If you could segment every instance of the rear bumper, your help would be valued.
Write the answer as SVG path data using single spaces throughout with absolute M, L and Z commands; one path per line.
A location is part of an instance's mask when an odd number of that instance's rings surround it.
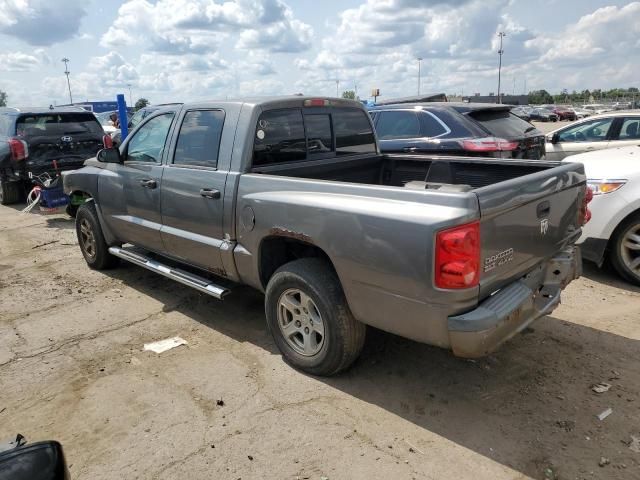
M 448 326 L 451 348 L 456 356 L 468 358 L 482 357 L 494 351 L 500 345 L 538 318 L 552 312 L 560 303 L 561 291 L 573 280 L 580 276 L 582 268 L 580 251 L 578 247 L 568 247 L 547 262 L 517 281 L 512 283 L 484 301 L 475 309 L 464 314 L 448 317 Z

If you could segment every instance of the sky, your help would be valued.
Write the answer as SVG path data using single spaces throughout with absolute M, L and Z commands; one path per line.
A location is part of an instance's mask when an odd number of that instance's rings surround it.
M 145 0 L 0 0 L 0 89 L 8 93 L 10 105 L 43 105 L 67 103 L 69 98 L 62 57 L 68 58 L 73 101 L 113 100 L 119 92 L 135 100 L 141 96 L 155 103 L 298 93 L 333 96 L 354 88 L 361 98 L 369 98 L 373 88 L 380 89 L 381 99 L 415 94 L 419 91 L 469 95 L 497 92 L 499 32 L 505 32 L 502 62 L 502 91 L 516 94 L 539 89 L 551 91 L 640 86 L 640 1 L 586 0 Z

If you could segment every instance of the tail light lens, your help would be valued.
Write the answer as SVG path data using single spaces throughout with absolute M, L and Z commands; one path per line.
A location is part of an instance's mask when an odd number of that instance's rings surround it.
M 16 139 L 10 139 L 8 141 L 10 149 L 11 155 L 11 159 L 14 161 L 18 161 L 25 160 L 28 156 L 28 146 L 26 142 L 22 140 Z
M 586 186 L 581 206 L 579 211 L 578 220 L 578 225 L 583 225 L 587 224 L 590 220 L 592 215 L 590 209 L 589 211 L 588 205 L 593 198 L 594 193 L 590 186 Z
M 463 150 L 477 152 L 513 151 L 518 148 L 519 142 L 517 141 L 510 141 L 502 138 L 492 137 L 486 137 L 482 138 L 478 138 L 463 140 L 462 143 Z
M 480 270 L 480 241 L 479 222 L 471 223 L 438 232 L 436 236 L 435 269 L 435 287 L 446 289 L 463 289 L 477 286 L 479 282 Z
M 113 141 L 110 135 L 104 135 L 102 141 L 103 139 L 103 145 L 105 149 L 113 148 Z

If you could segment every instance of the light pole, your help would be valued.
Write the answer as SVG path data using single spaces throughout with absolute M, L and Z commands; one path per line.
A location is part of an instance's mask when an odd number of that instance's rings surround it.
M 129 90 L 129 96 L 130 106 L 133 106 L 132 99 L 131 86 L 130 82 L 128 85 L 127 83 L 127 86 Z
M 423 59 L 422 57 L 418 57 L 417 59 L 418 63 L 418 85 L 417 92 L 418 96 L 420 95 L 421 79 L 421 62 Z
M 503 47 L 503 39 L 506 35 L 506 33 L 504 32 L 499 32 L 498 35 L 500 38 L 500 47 L 498 52 L 499 56 L 499 62 L 498 83 L 498 103 L 502 103 L 500 95 L 501 81 L 501 66 L 502 56 L 504 52 Z
M 338 79 L 335 80 L 336 84 L 336 98 L 340 97 L 339 96 L 339 86 L 340 80 Z
M 70 73 L 68 69 L 68 65 L 69 59 L 65 57 L 61 60 L 65 65 L 65 73 L 67 80 L 69 93 L 70 103 L 73 104 L 71 89 L 70 83 L 69 76 Z

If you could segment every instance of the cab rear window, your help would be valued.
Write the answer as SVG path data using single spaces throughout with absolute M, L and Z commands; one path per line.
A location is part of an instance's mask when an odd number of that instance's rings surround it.
M 298 109 L 277 110 L 264 112 L 259 119 L 255 131 L 254 142 L 253 165 L 258 166 L 318 159 L 346 155 L 369 153 L 376 153 L 375 139 L 369 117 L 365 111 L 351 108 L 341 109 L 320 109 L 316 110 Z
M 75 134 L 89 133 L 98 135 L 103 134 L 103 129 L 93 114 L 89 113 L 49 113 L 45 114 L 23 115 L 18 118 L 16 125 L 16 134 L 19 136 L 34 136 Z

